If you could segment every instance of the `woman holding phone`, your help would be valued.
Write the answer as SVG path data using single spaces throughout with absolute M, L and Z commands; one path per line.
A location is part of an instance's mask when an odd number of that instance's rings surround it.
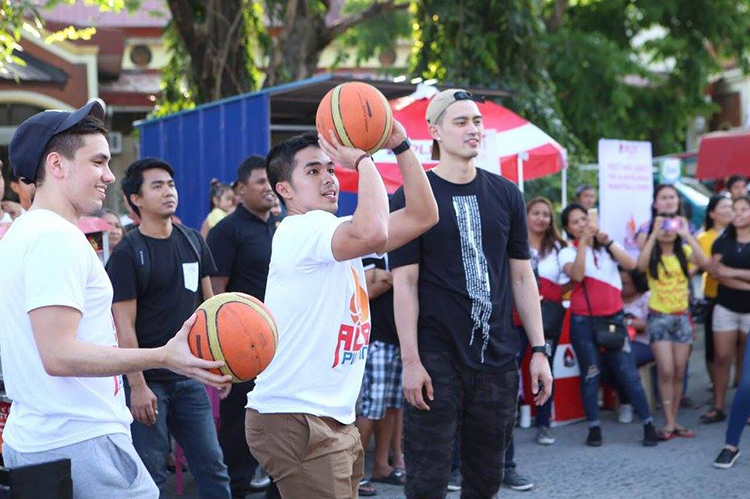
M 578 360 L 581 373 L 581 391 L 589 428 L 586 444 L 592 446 L 602 446 L 602 435 L 599 417 L 598 395 L 603 356 L 626 392 L 644 426 L 643 446 L 655 446 L 659 442 L 645 392 L 642 388 L 627 334 L 622 339 L 621 347 L 604 348 L 600 353 L 602 324 L 606 333 L 624 330 L 623 302 L 621 296 L 621 283 L 618 265 L 627 270 L 636 268 L 636 262 L 624 249 L 590 222 L 588 213 L 582 205 L 572 204 L 564 209 L 561 216 L 563 226 L 573 245 L 562 249 L 559 256 L 563 271 L 574 282 L 571 298 L 571 341 Z

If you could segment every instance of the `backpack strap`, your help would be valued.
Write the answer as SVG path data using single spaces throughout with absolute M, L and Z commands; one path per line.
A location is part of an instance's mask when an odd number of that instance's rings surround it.
M 179 224 L 173 224 L 173 227 L 187 240 L 197 259 L 199 267 L 199 280 L 196 306 L 204 301 L 204 296 L 202 286 L 200 282 L 200 272 L 202 268 L 202 263 L 201 240 L 202 236 L 196 231 L 188 227 L 183 226 Z
M 130 247 L 136 269 L 137 291 L 139 296 L 143 296 L 148 288 L 150 278 L 151 264 L 145 241 L 137 226 L 124 235 L 120 244 L 126 244 Z
M 191 229 L 183 226 L 179 224 L 173 224 L 173 227 L 187 240 L 193 251 L 196 257 L 199 264 L 200 269 L 202 261 L 201 254 L 201 244 L 197 237 L 202 237 L 198 233 Z

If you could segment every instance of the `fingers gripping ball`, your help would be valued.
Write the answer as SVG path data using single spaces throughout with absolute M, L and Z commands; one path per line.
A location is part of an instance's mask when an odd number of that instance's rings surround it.
M 205 301 L 197 310 L 197 318 L 188 335 L 188 340 L 191 351 L 195 356 L 203 359 L 224 361 L 225 365 L 221 368 L 211 371 L 223 375 L 231 375 L 233 384 L 253 379 L 269 365 L 274 355 L 278 342 L 277 327 L 274 319 L 267 307 L 259 300 L 247 294 L 232 292 L 217 295 Z
M 333 130 L 339 142 L 344 146 L 357 148 L 371 154 L 382 148 L 389 137 L 393 127 L 393 120 L 390 105 L 381 92 L 371 85 L 360 82 L 348 82 L 337 86 L 325 95 L 318 108 L 316 116 L 316 129 L 328 140 L 330 136 L 329 130 Z

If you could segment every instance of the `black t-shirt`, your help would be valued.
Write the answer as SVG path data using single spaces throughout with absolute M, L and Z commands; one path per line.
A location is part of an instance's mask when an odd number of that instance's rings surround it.
M 209 232 L 207 242 L 217 266 L 216 276 L 228 277 L 227 291 L 235 291 L 252 295 L 263 302 L 264 298 L 271 254 L 271 242 L 276 226 L 272 216 L 265 222 L 253 214 L 240 204 L 233 213 L 224 218 Z
M 530 259 L 524 200 L 518 188 L 505 178 L 478 168 L 476 178 L 467 184 L 454 184 L 441 178 L 431 171 L 427 174 L 439 208 L 440 223 L 417 239 L 390 253 L 392 268 L 419 263 L 419 302 L 418 343 L 420 351 L 453 351 L 462 364 L 485 371 L 502 371 L 516 368 L 515 354 L 518 348 L 518 337 L 513 333 L 511 280 L 509 273 L 509 259 Z M 403 188 L 394 195 L 391 208 L 395 210 L 404 206 Z
M 142 296 L 138 294 L 137 267 L 132 248 L 122 243 L 116 247 L 108 261 L 107 270 L 114 289 L 113 303 L 136 298 L 137 302 L 137 311 L 135 328 L 139 347 L 150 348 L 163 346 L 172 338 L 197 308 L 201 294 L 201 278 L 214 273 L 216 269 L 212 256 L 202 237 L 196 237 L 200 241 L 201 259 L 200 269 L 197 257 L 187 238 L 175 228 L 167 239 L 156 239 L 143 235 L 151 268 L 147 289 Z M 166 369 L 155 369 L 143 372 L 147 381 L 164 381 L 184 378 Z M 195 231 L 184 226 L 185 230 Z
M 736 239 L 728 237 L 726 231 L 721 236 L 717 238 L 712 247 L 712 255 L 719 254 L 723 255 L 721 263 L 729 267 L 741 269 L 750 269 L 750 243 L 738 243 Z M 739 313 L 750 313 L 750 291 L 733 289 L 719 284 L 716 302 L 729 310 Z
M 378 297 L 370 301 L 371 317 L 372 329 L 370 339 L 372 341 L 378 341 L 393 345 L 398 345 L 399 343 L 395 322 L 393 306 L 393 291 L 390 289 Z M 363 258 L 363 264 L 366 271 L 373 267 L 382 270 L 390 270 L 388 262 L 389 258 L 387 254 L 382 258 Z

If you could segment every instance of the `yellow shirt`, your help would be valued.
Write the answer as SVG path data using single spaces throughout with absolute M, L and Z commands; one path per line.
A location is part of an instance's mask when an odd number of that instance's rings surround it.
M 662 256 L 660 263 L 657 267 L 658 273 L 658 279 L 654 279 L 648 271 L 647 275 L 650 292 L 649 308 L 657 312 L 667 314 L 684 312 L 688 309 L 689 299 L 689 290 L 688 281 L 680 266 L 679 261 L 675 255 Z M 684 246 L 685 255 L 688 260 L 692 254 L 692 248 Z
M 713 228 L 703 232 L 697 236 L 697 241 L 703 251 L 710 260 L 711 257 L 711 251 L 713 244 L 720 234 Z M 705 297 L 713 299 L 716 298 L 718 289 L 718 281 L 707 272 L 703 272 L 703 292 Z
M 214 227 L 217 223 L 227 216 L 227 213 L 221 209 L 217 207 L 212 210 L 207 217 L 207 221 L 209 230 Z

